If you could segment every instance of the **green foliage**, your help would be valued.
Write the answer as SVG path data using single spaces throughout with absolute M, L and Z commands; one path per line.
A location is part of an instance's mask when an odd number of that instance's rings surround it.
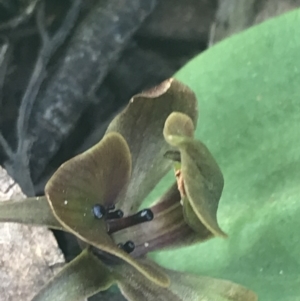
M 218 212 L 218 220 L 221 227 L 229 235 L 228 239 L 217 238 L 195 246 L 153 254 L 152 257 L 161 264 L 168 267 L 231 280 L 242 284 L 254 290 L 258 295 L 260 301 L 300 301 L 300 231 L 300 141 L 299 136 L 300 114 L 300 41 L 299 37 L 300 19 L 300 11 L 296 10 L 255 27 L 218 44 L 197 57 L 185 66 L 176 77 L 188 85 L 196 94 L 199 101 L 199 117 L 196 137 L 205 143 L 216 159 L 224 175 L 225 185 Z M 160 195 L 173 180 L 173 175 L 168 175 L 150 195 L 152 200 Z

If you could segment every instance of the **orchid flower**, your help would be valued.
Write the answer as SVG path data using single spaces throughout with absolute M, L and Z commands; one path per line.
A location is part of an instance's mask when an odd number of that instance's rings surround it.
M 61 165 L 45 186 L 45 196 L 26 199 L 22 201 L 8 201 L 0 206 L 0 221 L 6 221 L 42 225 L 69 232 L 75 235 L 83 249 L 82 253 L 72 261 L 45 286 L 33 300 L 38 301 L 58 300 L 65 301 L 82 300 L 100 291 L 104 291 L 114 284 L 118 285 L 122 294 L 129 300 L 202 301 L 257 301 L 256 295 L 248 289 L 228 281 L 177 272 L 165 269 L 146 258 L 146 254 L 151 251 L 184 246 L 200 242 L 217 236 L 226 237 L 217 221 L 217 210 L 224 183 L 221 170 L 206 146 L 193 138 L 198 116 L 196 97 L 190 89 L 175 79 L 169 79 L 152 89 L 133 97 L 126 108 L 111 122 L 102 140 L 91 148 Z M 143 201 L 173 165 L 174 171 L 174 184 L 150 208 L 139 210 Z

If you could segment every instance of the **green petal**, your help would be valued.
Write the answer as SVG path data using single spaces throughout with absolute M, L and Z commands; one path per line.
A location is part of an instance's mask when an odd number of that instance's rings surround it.
M 46 195 L 55 215 L 62 224 L 68 229 L 83 240 L 100 248 L 109 247 L 116 249 L 115 245 L 107 233 L 107 227 L 104 219 L 96 219 L 92 213 L 92 209 L 95 204 L 110 205 L 114 204 L 117 194 L 127 182 L 130 176 L 131 163 L 129 150 L 126 142 L 119 133 L 110 133 L 103 138 L 99 143 L 90 149 L 66 162 L 57 170 L 47 184 L 45 190 Z
M 157 203 L 150 208 L 154 215 L 154 219 L 150 222 L 141 224 L 124 229 L 114 234 L 114 241 L 121 242 L 131 240 L 135 243 L 135 249 L 131 254 L 136 257 L 143 255 L 147 253 L 158 249 L 179 247 L 189 245 L 206 240 L 212 237 L 211 233 L 202 225 L 198 227 L 196 232 L 186 223 L 183 214 L 183 208 L 180 202 L 181 197 L 177 188 L 177 184 L 174 184 Z
M 207 237 L 211 238 L 212 237 L 212 232 L 210 232 L 207 228 L 201 221 L 195 213 L 187 197 L 184 197 L 182 200 L 183 205 L 182 206 L 183 213 L 184 219 L 187 225 L 196 232 L 198 233 L 207 232 Z
M 107 233 L 107 227 L 104 219 L 96 219 L 92 213 L 92 207 L 97 203 L 105 205 L 110 205 L 115 204 L 118 193 L 126 184 L 130 176 L 131 166 L 131 159 L 129 149 L 125 140 L 119 133 L 108 133 L 99 143 L 90 149 L 63 164 L 55 173 L 47 184 L 45 189 L 46 195 L 55 215 L 63 226 L 83 241 L 94 246 L 99 249 L 108 253 L 116 256 L 128 262 L 134 266 L 142 273 L 154 281 L 162 285 L 168 285 L 169 281 L 166 275 L 157 273 L 150 268 L 143 266 L 134 260 L 130 255 L 123 251 L 118 247 Z
M 176 147 L 180 150 L 181 166 L 181 172 L 184 184 L 184 188 L 187 198 L 183 197 L 186 220 L 196 231 L 200 224 L 198 220 L 208 228 L 214 235 L 227 237 L 218 224 L 216 215 L 219 201 L 223 188 L 224 182 L 222 173 L 218 165 L 205 145 L 199 141 L 192 139 L 194 129 L 192 120 L 185 114 L 175 112 L 170 115 L 166 121 L 164 129 L 164 136 L 168 143 Z
M 164 139 L 162 132 L 165 121 L 170 114 L 174 111 L 182 112 L 188 115 L 196 124 L 197 116 L 197 102 L 194 93 L 186 86 L 174 79 L 169 79 L 153 89 L 133 97 L 125 110 L 114 119 L 109 126 L 107 131 L 119 132 L 126 140 L 130 148 L 133 166 L 132 177 L 127 190 L 120 196 L 120 201 L 119 205 L 126 214 L 131 213 L 136 211 L 144 199 L 169 169 L 171 165 L 169 160 L 165 159 L 164 155 L 170 148 Z
M 115 276 L 119 287 L 125 297 L 131 301 L 184 301 L 257 301 L 257 296 L 251 291 L 237 284 L 224 280 L 217 279 L 190 274 L 177 272 L 170 270 L 164 270 L 170 278 L 171 282 L 170 286 L 167 288 L 161 288 L 150 282 L 144 277 L 139 276 L 134 269 L 127 265 L 123 265 L 115 269 Z
M 0 204 L 0 222 L 12 222 L 26 224 L 30 224 L 42 226 L 46 226 L 53 229 L 64 230 L 63 226 L 61 225 L 55 217 L 47 201 L 46 197 L 34 197 L 21 200 L 12 200 L 6 201 Z
M 114 278 L 111 273 L 100 260 L 93 256 L 89 251 L 85 250 L 54 277 L 49 282 L 31 301 L 81 301 L 88 297 L 93 295 L 100 291 L 108 289 L 114 282 Z

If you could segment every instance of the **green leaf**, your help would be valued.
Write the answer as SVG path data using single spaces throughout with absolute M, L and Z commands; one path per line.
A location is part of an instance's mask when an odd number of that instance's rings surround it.
M 101 291 L 108 289 L 115 281 L 111 273 L 102 262 L 92 255 L 88 250 L 84 250 L 81 254 L 68 264 L 53 278 L 46 285 L 31 301 L 81 301 Z
M 186 86 L 174 79 L 169 79 L 153 89 L 137 95 L 132 98 L 125 110 L 114 119 L 109 126 L 107 132 L 118 132 L 124 137 L 128 144 L 132 155 L 132 176 L 128 188 L 119 196 L 118 205 L 126 214 L 135 212 L 148 194 L 171 167 L 170 161 L 163 157 L 166 151 L 170 150 L 170 146 L 166 143 L 162 134 L 165 121 L 169 115 L 174 111 L 178 111 L 187 114 L 196 124 L 197 116 L 197 102 L 194 93 Z
M 4 202 L 0 204 L 0 222 L 12 222 L 25 224 L 29 224 L 41 226 L 46 226 L 53 229 L 64 230 L 63 226 L 62 226 L 54 216 L 46 198 L 47 197 L 33 197 L 20 200 L 9 200 Z
M 127 143 L 121 135 L 117 133 L 112 132 L 105 135 L 101 141 L 90 149 L 64 163 L 54 174 L 47 184 L 45 190 L 46 195 L 55 215 L 62 225 L 81 240 L 101 250 L 118 257 L 130 263 L 142 273 L 154 281 L 164 286 L 168 285 L 169 281 L 166 275 L 160 274 L 148 267 L 145 267 L 116 245 L 107 232 L 106 218 L 98 219 L 92 214 L 92 209 L 95 204 L 100 204 L 106 206 L 115 204 L 117 196 L 121 190 L 127 183 L 130 177 L 131 165 L 131 159 L 129 149 Z
M 300 19 L 300 11 L 296 10 L 292 12 L 264 23 L 221 42 L 189 62 L 176 76 L 195 91 L 199 102 L 200 117 L 196 137 L 205 143 L 216 159 L 224 175 L 225 185 L 218 212 L 218 220 L 221 227 L 230 235 L 228 240 L 215 239 L 196 246 L 170 252 L 164 252 L 153 255 L 157 261 L 171 268 L 237 281 L 257 292 L 260 301 L 300 301 L 300 241 L 299 237 L 300 221 L 300 142 L 299 135 L 300 113 L 299 97 L 300 93 L 300 41 L 299 37 Z M 160 195 L 162 187 L 167 187 L 173 180 L 172 176 L 165 179 L 152 195 L 152 199 Z
M 249 290 L 237 284 L 228 281 L 184 273 L 177 272 L 170 270 L 164 270 L 171 280 L 171 285 L 167 288 L 162 288 L 157 286 L 144 277 L 140 277 L 136 272 L 136 271 L 126 264 L 117 267 L 114 274 L 119 287 L 124 296 L 130 301 L 184 301 L 257 301 L 257 296 Z
M 186 222 L 196 231 L 203 232 L 203 225 L 216 236 L 221 236 L 226 237 L 226 235 L 221 229 L 218 224 L 216 214 L 224 183 L 223 176 L 218 165 L 205 145 L 193 138 L 194 130 L 194 126 L 192 120 L 185 114 L 174 112 L 166 120 L 163 133 L 167 142 L 173 146 L 178 148 L 180 152 L 180 174 L 178 180 L 183 202 L 184 212 Z

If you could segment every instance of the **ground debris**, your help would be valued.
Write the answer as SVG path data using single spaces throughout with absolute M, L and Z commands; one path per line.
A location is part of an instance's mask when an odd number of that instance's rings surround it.
M 36 227 L 10 223 L 2 223 L 0 226 L 0 301 L 29 301 L 54 274 L 64 263 L 64 258 L 51 231 L 43 227 Z M 0 202 L 11 198 L 20 199 L 24 196 L 19 186 L 9 176 L 4 169 L 0 165 Z

